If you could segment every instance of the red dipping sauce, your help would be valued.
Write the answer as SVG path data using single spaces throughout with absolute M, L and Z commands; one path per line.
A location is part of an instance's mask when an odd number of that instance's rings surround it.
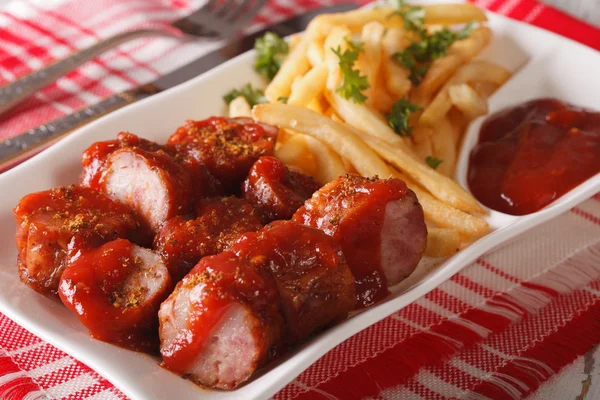
M 488 117 L 481 127 L 479 142 L 471 152 L 468 174 L 468 184 L 471 191 L 480 202 L 493 209 L 507 214 L 524 215 L 538 211 L 589 178 L 600 172 L 600 113 L 567 104 L 555 99 L 536 99 L 502 111 Z

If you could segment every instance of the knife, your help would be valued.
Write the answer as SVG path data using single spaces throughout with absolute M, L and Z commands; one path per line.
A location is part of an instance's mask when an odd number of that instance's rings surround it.
M 68 115 L 22 133 L 12 138 L 0 142 L 0 173 L 14 166 L 41 151 L 76 129 L 100 117 L 125 106 L 144 99 L 185 82 L 219 65 L 228 60 L 253 48 L 255 40 L 270 31 L 284 37 L 304 30 L 312 19 L 316 16 L 323 13 L 343 12 L 356 8 L 358 4 L 344 3 L 311 11 L 260 30 L 230 43 L 187 64 L 159 78 L 152 82 L 111 96 L 96 104 L 86 107 Z

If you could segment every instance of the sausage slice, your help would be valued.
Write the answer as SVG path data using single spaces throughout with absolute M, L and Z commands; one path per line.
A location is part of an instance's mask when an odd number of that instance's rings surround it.
M 110 197 L 123 203 L 133 209 L 146 226 L 155 234 L 159 231 L 167 220 L 190 211 L 192 201 L 191 184 L 189 176 L 185 169 L 164 151 L 150 152 L 137 148 L 130 148 L 126 147 L 118 150 L 108 156 L 102 179 L 101 190 Z
M 158 322 L 157 314 L 160 304 L 168 295 L 172 287 L 170 276 L 160 256 L 147 249 L 139 247 L 124 239 L 117 239 L 91 251 L 71 253 L 67 266 L 60 280 L 59 295 L 65 306 L 74 312 L 95 338 L 136 350 L 156 351 L 158 344 L 156 333 Z
M 243 197 L 262 212 L 263 222 L 267 223 L 276 220 L 290 219 L 293 215 L 315 191 L 319 189 L 321 185 L 312 177 L 289 169 L 278 159 L 268 156 L 263 156 L 254 163 L 242 187 Z
M 318 230 L 288 221 L 280 221 L 269 225 L 257 233 L 246 233 L 228 250 L 218 255 L 203 258 L 177 286 L 172 295 L 163 303 L 159 312 L 161 351 L 165 367 L 183 375 L 200 385 L 220 389 L 232 389 L 247 380 L 257 368 L 278 352 L 282 345 L 297 343 L 323 327 L 345 318 L 355 304 L 354 280 L 345 262 L 338 244 L 330 237 Z
M 131 133 L 125 132 L 120 132 L 115 140 L 103 141 L 93 143 L 90 147 L 83 152 L 82 157 L 82 170 L 79 179 L 79 185 L 93 188 L 97 190 L 101 190 L 100 184 L 106 161 L 109 155 L 121 148 L 129 147 L 134 148 L 139 148 L 146 151 L 158 151 L 164 148 L 161 145 L 139 137 Z
M 336 239 L 341 243 L 343 252 L 355 278 L 358 304 L 366 307 L 388 295 L 387 287 L 398 283 L 414 271 L 425 249 L 427 238 L 427 232 L 422 209 L 414 193 L 408 189 L 405 183 L 398 179 L 389 179 L 365 178 L 351 173 L 333 180 L 318 191 L 295 213 L 293 220 L 322 230 Z
M 242 233 L 257 231 L 263 226 L 256 210 L 246 201 L 233 197 L 206 199 L 199 201 L 196 205 L 197 218 L 190 220 L 180 217 L 173 218 L 166 223 L 154 240 L 154 247 L 163 257 L 174 281 L 179 281 L 203 257 L 220 253 L 232 244 Z
M 280 343 L 283 324 L 278 305 L 278 292 L 276 282 L 268 272 L 250 268 L 231 252 L 226 251 L 218 255 L 203 258 L 177 286 L 175 290 L 161 306 L 159 313 L 161 349 L 164 366 L 202 386 L 223 389 L 232 389 L 248 379 L 255 370 L 269 359 L 273 351 Z
M 168 140 L 168 145 L 186 167 L 193 171 L 203 167 L 220 182 L 226 193 L 234 194 L 239 192 L 240 185 L 247 175 L 253 163 L 262 155 L 273 155 L 275 140 L 278 133 L 278 128 L 263 124 L 256 123 L 249 118 L 234 118 L 213 117 L 200 121 L 189 121 L 175 132 Z
M 130 211 L 124 206 L 89 188 L 68 186 L 26 195 L 15 208 L 14 213 L 17 225 L 16 238 L 19 273 L 21 280 L 40 293 L 47 295 L 56 295 L 60 278 L 65 266 L 67 252 L 94 247 L 118 238 L 130 238 L 139 237 L 139 225 Z
M 289 221 L 275 221 L 257 232 L 243 235 L 230 249 L 254 268 L 266 269 L 272 273 L 278 285 L 282 311 L 286 322 L 285 343 L 292 344 L 303 341 L 312 334 L 347 317 L 348 313 L 354 308 L 355 302 L 354 278 L 345 260 L 339 244 L 333 239 L 321 231 Z

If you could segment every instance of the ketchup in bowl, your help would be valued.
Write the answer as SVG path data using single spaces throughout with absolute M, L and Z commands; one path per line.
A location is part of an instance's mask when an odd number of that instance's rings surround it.
M 523 215 L 538 211 L 589 178 L 600 172 L 600 113 L 567 104 L 555 99 L 537 99 L 503 110 L 488 117 L 481 127 L 479 142 L 474 148 L 470 156 L 468 175 L 468 184 L 471 191 L 480 202 L 492 209 L 508 214 Z

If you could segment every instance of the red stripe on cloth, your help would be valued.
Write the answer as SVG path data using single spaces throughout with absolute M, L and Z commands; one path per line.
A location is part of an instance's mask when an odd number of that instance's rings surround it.
M 426 299 L 430 300 L 446 309 L 455 314 L 457 314 L 463 311 L 469 307 L 469 304 L 458 298 L 438 288 L 428 293 L 424 296 Z
M 419 327 L 426 328 L 439 321 L 442 318 L 439 314 L 424 307 L 418 303 L 412 303 L 412 304 L 400 310 L 396 315 L 409 321 L 419 326 Z
M 2 344 L 1 349 L 7 352 L 11 352 L 26 347 L 33 346 L 44 342 L 41 339 L 24 329 L 2 314 L 0 314 L 0 332 L 2 332 Z
M 570 211 L 576 215 L 580 216 L 589 221 L 597 225 L 600 225 L 600 217 L 597 216 L 585 211 L 578 207 L 573 207 Z
M 68 396 L 62 398 L 61 400 L 78 400 L 87 398 L 98 394 L 110 389 L 112 385 L 101 384 L 99 383 L 95 383 L 83 389 L 73 393 Z M 115 397 L 125 398 L 121 393 L 116 394 L 115 392 Z
M 476 260 L 476 263 L 491 271 L 500 276 L 512 282 L 517 283 L 521 281 L 517 278 L 494 266 L 488 262 L 480 258 L 480 259 Z
M 555 373 L 565 366 L 569 364 L 578 356 L 583 354 L 597 344 L 600 337 L 600 298 L 592 306 L 580 313 L 565 326 L 557 330 L 531 348 L 524 352 L 519 356 L 543 362 L 552 369 Z M 511 385 L 511 381 L 505 382 L 514 389 L 519 391 L 519 396 L 523 398 L 532 393 L 539 387 L 542 382 L 549 378 L 552 374 L 538 375 L 531 374 L 531 369 L 524 367 L 522 359 L 517 359 L 509 362 L 494 374 L 494 378 L 503 380 L 505 375 L 518 380 L 521 385 Z M 491 398 L 513 400 L 514 396 L 510 394 L 499 385 L 490 380 L 486 380 L 472 389 L 472 391 Z M 538 369 L 538 374 L 543 374 L 543 370 Z
M 582 249 L 542 276 L 535 277 L 533 281 L 520 283 L 519 287 L 492 297 L 483 304 L 511 303 L 519 313 L 512 312 L 513 319 L 500 312 L 492 312 L 493 308 L 485 307 L 470 308 L 460 315 L 460 320 L 454 318 L 446 319 L 426 330 L 422 330 L 380 353 L 346 369 L 344 373 L 315 386 L 317 390 L 345 399 L 373 396 L 385 389 L 399 385 L 407 381 L 422 368 L 435 366 L 443 362 L 460 351 L 486 339 L 489 333 L 498 333 L 515 324 L 533 312 L 548 305 L 555 306 L 551 301 L 559 297 L 560 293 L 540 283 L 549 280 L 548 274 L 558 278 L 566 274 L 589 273 L 588 269 L 600 270 L 600 264 L 596 265 L 600 259 L 599 246 L 595 245 Z M 520 346 L 524 335 L 503 346 Z M 562 285 L 572 285 L 575 291 L 579 282 L 576 278 L 569 282 L 565 280 Z M 301 393 L 297 398 L 308 399 L 313 391 Z M 582 267 L 581 262 L 590 262 L 590 266 Z M 470 321 L 476 326 L 465 324 L 460 321 Z M 377 376 L 376 381 L 371 378 Z
M 472 280 L 464 275 L 460 274 L 457 274 L 451 277 L 451 281 L 455 282 L 460 285 L 482 296 L 487 298 L 491 297 L 497 293 L 497 291 L 486 287 Z
M 544 5 L 544 8 L 532 19 L 528 22 L 538 27 L 543 28 L 584 44 L 600 51 L 600 29 L 597 28 L 583 21 L 571 16 L 548 5 Z M 531 10 L 540 4 L 537 0 L 520 0 L 519 9 L 527 9 Z M 490 11 L 497 11 L 513 0 L 498 0 L 487 6 Z M 520 13 L 513 15 L 510 13 L 506 16 L 519 20 Z M 468 1 L 475 2 L 473 0 Z
M 512 7 L 509 13 L 503 14 L 509 17 L 518 20 L 523 20 L 524 17 L 530 13 L 533 8 L 539 4 L 538 2 L 533 3 L 525 1 L 519 0 L 516 6 Z
M 35 398 L 41 400 L 46 398 L 41 391 L 41 388 L 36 384 L 34 380 L 27 376 L 17 364 L 8 356 L 0 350 L 0 399 L 5 400 L 21 400 L 28 396 L 32 400 Z M 30 394 L 38 392 L 40 394 L 34 397 Z
M 50 30 L 30 20 L 24 20 L 16 18 L 11 14 L 0 10 L 0 15 L 7 17 L 15 23 L 25 26 L 38 32 L 43 35 L 51 38 L 55 42 L 68 47 L 73 51 L 78 50 L 73 44 L 55 34 Z M 93 62 L 108 70 L 113 74 L 118 76 L 125 81 L 133 85 L 139 84 L 139 82 L 132 77 L 118 70 L 112 68 L 100 59 L 96 58 Z
M 50 10 L 44 10 L 37 7 L 32 3 L 33 8 L 37 10 L 38 12 L 42 12 L 46 15 L 48 15 L 77 29 L 81 32 L 85 34 L 93 37 L 97 39 L 101 38 L 92 30 L 76 22 L 76 20 L 67 18 L 57 12 Z M 116 49 L 116 55 L 125 58 L 129 60 L 136 66 L 140 68 L 144 68 L 152 73 L 156 76 L 160 75 L 156 70 L 149 65 L 138 60 L 130 54 L 122 50 L 121 51 L 118 46 Z
M 445 397 L 434 391 L 420 382 L 415 381 L 411 381 L 407 387 L 409 390 L 425 399 L 430 400 L 447 400 Z
M 35 98 L 31 98 L 10 112 L 3 116 L 3 120 L 0 124 L 0 139 L 8 138 L 20 133 L 36 127 L 47 122 L 58 118 L 65 115 L 50 104 L 46 104 Z

